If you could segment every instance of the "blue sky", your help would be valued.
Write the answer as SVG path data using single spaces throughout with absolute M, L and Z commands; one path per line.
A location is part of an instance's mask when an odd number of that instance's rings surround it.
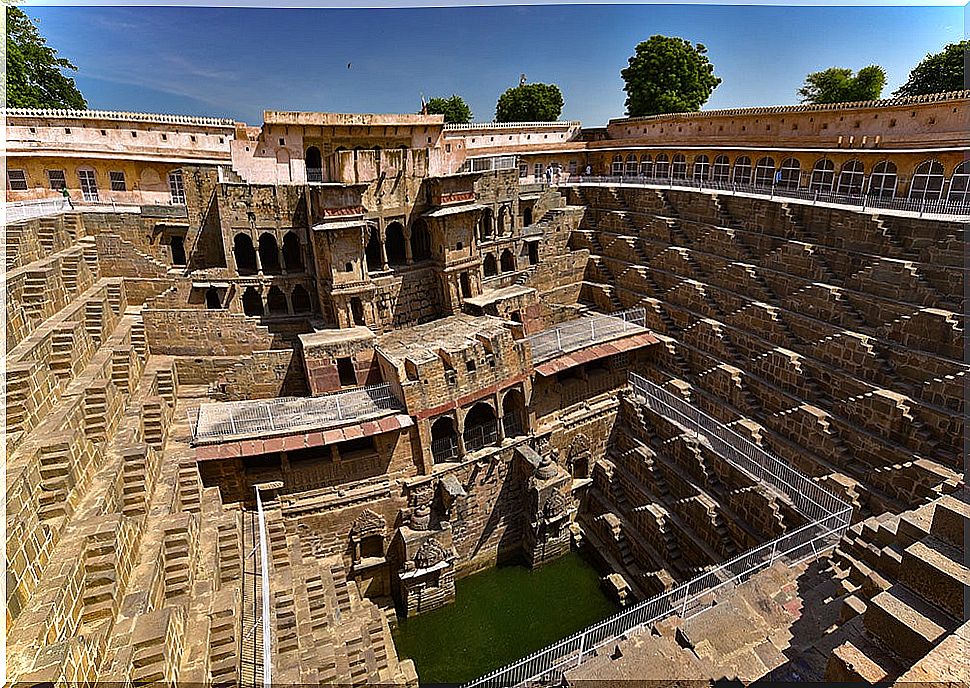
M 525 6 L 388 9 L 298 9 L 150 7 L 26 7 L 51 45 L 78 66 L 77 83 L 92 108 L 225 116 L 259 125 L 264 109 L 352 112 L 413 112 L 420 107 L 420 96 L 463 94 L 478 121 L 490 121 L 498 96 L 525 72 L 529 81 L 558 83 L 564 94 L 563 118 L 580 119 L 589 127 L 623 115 L 625 94 L 619 73 L 638 42 L 658 33 L 703 42 L 722 82 L 704 109 L 797 103 L 796 91 L 807 73 L 836 65 L 857 69 L 876 62 L 889 72 L 884 97 L 905 81 L 910 69 L 926 54 L 964 37 L 964 7 L 796 7 L 673 5 L 535 5 Z

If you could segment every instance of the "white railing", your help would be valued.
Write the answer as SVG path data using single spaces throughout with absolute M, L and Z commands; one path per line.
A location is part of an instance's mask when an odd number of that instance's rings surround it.
M 506 155 L 504 156 L 492 156 L 467 158 L 459 168 L 458 172 L 483 172 L 499 170 L 512 170 L 517 168 L 517 156 L 513 155 Z
M 196 443 L 216 442 L 231 438 L 254 437 L 321 429 L 351 421 L 361 421 L 369 417 L 385 415 L 390 411 L 404 411 L 403 405 L 393 393 L 389 385 L 385 383 L 316 397 L 284 397 L 273 399 L 201 404 L 196 415 L 190 416 L 193 439 Z
M 260 620 L 262 627 L 262 680 L 264 688 L 272 688 L 272 628 L 270 618 L 270 590 L 267 540 L 265 517 L 259 486 L 255 488 L 258 514 L 259 530 L 261 596 L 262 606 Z
M 813 556 L 835 545 L 851 523 L 852 510 L 850 506 L 771 455 L 706 414 L 695 409 L 682 399 L 635 374 L 631 374 L 630 381 L 634 392 L 642 397 L 642 403 L 664 416 L 705 437 L 716 451 L 728 449 L 724 457 L 740 469 L 778 488 L 788 496 L 797 509 L 812 520 L 796 530 L 746 552 L 668 591 L 650 598 L 467 684 L 462 688 L 505 688 L 530 683 L 559 685 L 565 671 L 580 664 L 598 648 L 618 640 L 672 614 L 678 614 L 686 620 L 710 608 L 714 595 L 725 588 L 738 585 L 783 558 L 791 565 Z
M 632 334 L 645 332 L 645 310 L 641 307 L 609 314 L 596 314 L 568 321 L 532 335 L 527 338 L 531 347 L 534 363 L 540 363 L 581 348 Z
M 776 198 L 789 198 L 818 203 L 847 206 L 857 209 L 875 208 L 927 214 L 970 216 L 970 202 L 956 200 L 897 197 L 872 194 L 848 194 L 776 183 L 759 184 L 684 177 L 676 178 L 672 175 L 660 177 L 631 174 L 607 176 L 573 176 L 556 182 L 562 186 L 634 186 L 682 188 L 735 194 L 739 193 Z
M 4 204 L 4 223 L 9 224 L 29 219 L 51 215 L 71 210 L 71 206 L 67 199 L 63 198 L 8 202 Z

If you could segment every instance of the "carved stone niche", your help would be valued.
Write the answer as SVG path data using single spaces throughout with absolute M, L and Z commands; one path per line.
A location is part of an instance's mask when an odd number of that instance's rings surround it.
M 524 466 L 529 473 L 527 492 L 529 518 L 523 540 L 523 548 L 526 559 L 533 568 L 537 567 L 567 553 L 570 547 L 570 524 L 576 511 L 570 492 L 571 478 L 568 472 L 551 458 L 549 454 L 541 456 L 529 447 L 517 447 Z
M 364 509 L 354 522 L 350 534 L 352 546 L 352 573 L 359 586 L 362 596 L 371 597 L 384 597 L 390 595 L 390 574 L 385 556 L 385 546 L 386 524 L 384 517 L 369 509 Z
M 444 522 L 440 530 L 420 531 L 404 526 L 398 530 L 399 546 L 401 553 L 401 564 L 395 572 L 395 591 L 401 609 L 409 616 L 431 610 L 452 602 L 455 597 L 455 580 L 454 563 L 458 556 L 453 545 L 450 523 Z

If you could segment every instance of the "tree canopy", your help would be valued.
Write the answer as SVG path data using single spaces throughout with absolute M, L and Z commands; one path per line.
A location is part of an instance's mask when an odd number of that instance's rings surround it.
M 7 57 L 6 94 L 8 107 L 85 109 L 88 105 L 72 79 L 66 76 L 61 71 L 77 69 L 69 60 L 57 56 L 56 51 L 48 45 L 35 24 L 22 10 L 14 6 L 6 6 L 6 43 Z
M 850 68 L 831 67 L 825 70 L 808 74 L 802 87 L 797 91 L 803 102 L 817 104 L 878 100 L 886 83 L 886 71 L 876 64 L 861 68 L 855 76 Z
M 714 73 L 714 68 L 708 59 L 706 46 L 694 43 L 682 38 L 654 35 L 649 40 L 641 42 L 636 46 L 635 53 L 628 61 L 628 66 L 620 72 L 625 84 L 627 115 L 632 117 L 679 112 L 697 111 L 709 99 L 711 94 L 722 81 Z
M 564 102 L 562 94 L 558 86 L 554 84 L 533 83 L 523 84 L 505 91 L 499 98 L 496 108 L 496 122 L 534 121 L 555 121 L 560 116 Z
M 910 96 L 961 90 L 965 89 L 965 61 L 967 53 L 970 49 L 970 41 L 965 40 L 958 43 L 949 44 L 939 53 L 929 54 L 912 70 L 906 83 L 893 93 L 898 96 Z
M 430 114 L 443 114 L 445 123 L 457 123 L 462 124 L 470 122 L 472 118 L 472 112 L 467 104 L 461 96 L 453 95 L 448 98 L 438 97 L 432 98 L 428 101 L 426 111 Z

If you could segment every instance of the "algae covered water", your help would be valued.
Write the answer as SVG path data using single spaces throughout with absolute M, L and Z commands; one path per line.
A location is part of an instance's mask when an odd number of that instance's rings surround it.
M 598 572 L 575 551 L 533 572 L 522 566 L 505 566 L 491 569 L 456 582 L 456 603 L 408 620 L 401 619 L 394 633 L 394 641 L 400 658 L 413 658 L 421 685 L 465 682 L 518 659 L 612 614 L 619 608 L 601 589 Z

